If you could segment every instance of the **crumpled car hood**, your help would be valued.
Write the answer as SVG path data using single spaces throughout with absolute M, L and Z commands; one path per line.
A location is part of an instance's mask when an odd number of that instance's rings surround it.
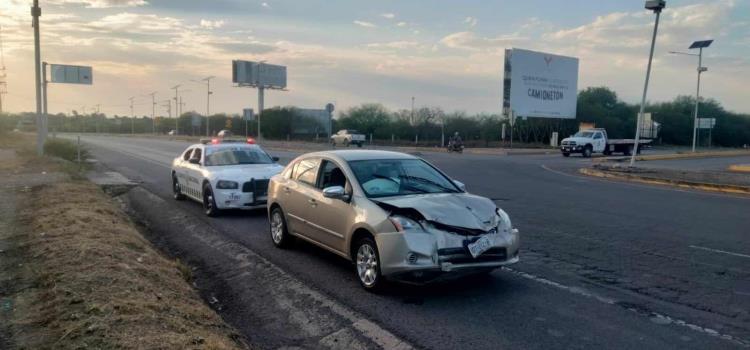
M 439 194 L 416 195 L 382 198 L 373 199 L 377 202 L 401 209 L 413 209 L 417 211 L 427 220 L 450 226 L 486 231 L 494 228 L 497 223 L 496 218 L 496 205 L 487 198 L 465 193 L 441 193 Z

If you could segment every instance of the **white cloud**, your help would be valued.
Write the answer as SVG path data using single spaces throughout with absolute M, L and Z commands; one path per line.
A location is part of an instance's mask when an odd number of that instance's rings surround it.
M 400 23 L 399 21 L 396 25 L 399 27 L 404 27 L 408 24 L 406 22 L 402 21 Z
M 379 49 L 383 48 L 392 49 L 399 49 L 416 48 L 420 46 L 420 43 L 416 41 L 394 41 L 392 42 L 376 43 L 372 43 L 367 45 L 368 48 Z
M 395 14 L 391 13 L 384 13 L 380 15 L 383 17 L 389 19 L 394 19 L 396 17 Z
M 272 7 L 266 2 L 262 2 L 261 6 L 265 8 L 269 9 Z
M 471 27 L 475 27 L 478 23 L 478 19 L 470 16 L 465 18 L 464 23 L 468 24 Z
M 213 21 L 209 20 L 201 19 L 200 24 L 201 27 L 209 29 L 216 29 L 220 28 L 225 24 L 225 20 L 217 20 Z
M 451 48 L 471 50 L 497 49 L 501 49 L 526 39 L 527 38 L 515 34 L 505 35 L 489 38 L 477 36 L 474 32 L 463 31 L 465 32 L 459 32 L 448 35 L 441 39 L 440 42 L 447 47 Z
M 359 26 L 363 27 L 372 28 L 376 27 L 376 25 L 370 22 L 363 21 L 359 20 L 354 20 L 353 23 Z
M 103 8 L 126 7 L 132 7 L 143 6 L 148 5 L 148 1 L 144 0 L 56 0 L 48 2 L 55 4 L 79 4 L 84 5 L 89 8 Z

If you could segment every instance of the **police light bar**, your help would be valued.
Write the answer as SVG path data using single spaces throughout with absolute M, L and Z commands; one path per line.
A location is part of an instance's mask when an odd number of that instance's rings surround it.
M 234 138 L 230 139 L 224 138 L 202 138 L 204 139 L 200 139 L 200 143 L 205 145 L 210 144 L 214 144 L 235 143 L 239 143 L 256 144 L 256 142 L 254 138 L 246 138 L 248 139 L 240 138 Z

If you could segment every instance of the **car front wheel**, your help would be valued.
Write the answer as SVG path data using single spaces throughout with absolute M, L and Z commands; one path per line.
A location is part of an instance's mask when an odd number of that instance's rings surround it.
M 205 214 L 210 217 L 214 217 L 219 214 L 219 210 L 216 206 L 215 198 L 209 184 L 205 184 L 203 190 L 203 205 Z
M 176 200 L 182 200 L 186 197 L 184 196 L 186 195 L 182 194 L 180 186 L 177 178 L 174 174 L 173 177 L 173 198 Z
M 379 254 L 377 247 L 373 239 L 368 237 L 360 240 L 356 245 L 356 254 L 355 259 L 357 276 L 360 283 L 367 291 L 379 291 L 385 283 L 381 274 Z

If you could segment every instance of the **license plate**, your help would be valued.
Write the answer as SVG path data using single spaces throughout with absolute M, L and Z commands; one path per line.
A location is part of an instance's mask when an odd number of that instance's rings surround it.
M 240 195 L 236 193 L 232 192 L 229 196 L 231 201 L 232 200 L 235 201 L 240 199 Z
M 492 244 L 491 240 L 488 236 L 484 236 L 479 239 L 473 243 L 469 244 L 468 247 L 470 254 L 475 258 L 479 256 L 491 248 Z

